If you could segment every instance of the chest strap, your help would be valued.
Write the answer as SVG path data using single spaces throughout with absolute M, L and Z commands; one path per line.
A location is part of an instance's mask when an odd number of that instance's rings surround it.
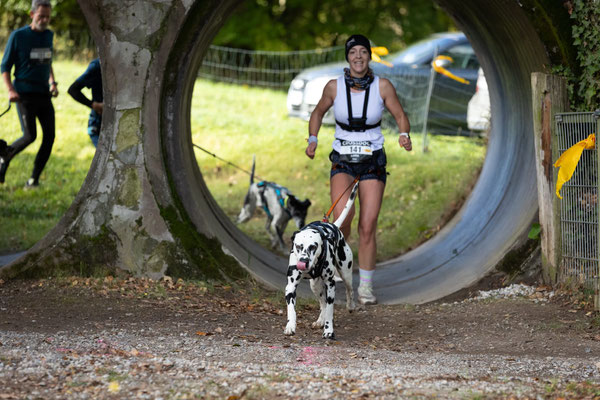
M 342 123 L 336 119 L 336 124 L 340 126 L 343 130 L 353 132 L 363 132 L 369 129 L 375 128 L 381 125 L 381 120 L 374 124 L 366 124 L 367 116 L 367 112 L 370 90 L 370 84 L 367 88 L 365 94 L 365 101 L 364 99 L 362 118 L 353 118 L 352 112 L 351 95 L 350 87 L 347 82 L 345 82 L 346 90 L 346 94 L 349 120 L 349 124 Z

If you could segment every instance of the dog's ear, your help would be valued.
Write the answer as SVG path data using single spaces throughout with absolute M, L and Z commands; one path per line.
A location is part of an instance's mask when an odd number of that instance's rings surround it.
M 306 208 L 310 207 L 312 203 L 311 202 L 309 199 L 306 199 L 303 203 L 303 204 Z

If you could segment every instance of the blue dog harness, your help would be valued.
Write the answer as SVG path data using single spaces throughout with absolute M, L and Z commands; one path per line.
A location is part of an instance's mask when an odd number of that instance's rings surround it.
M 279 203 L 289 216 L 291 215 L 287 207 L 286 207 L 284 198 L 282 193 L 284 192 L 289 193 L 289 190 L 286 188 L 278 185 L 272 182 L 266 181 L 262 181 L 257 183 L 257 187 L 260 189 L 259 193 L 261 197 L 263 204 L 263 208 L 269 219 L 274 218 L 270 212 L 265 198 L 264 193 L 267 187 L 271 188 L 275 191 Z

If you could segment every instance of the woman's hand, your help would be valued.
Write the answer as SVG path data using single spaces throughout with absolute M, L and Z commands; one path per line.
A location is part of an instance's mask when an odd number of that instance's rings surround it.
M 405 149 L 407 151 L 411 151 L 412 149 L 412 143 L 410 138 L 406 136 L 402 135 L 400 135 L 399 140 L 399 145 Z
M 311 159 L 314 159 L 315 154 L 317 146 L 317 143 L 315 142 L 311 142 L 313 143 L 309 143 L 305 151 L 306 155 Z

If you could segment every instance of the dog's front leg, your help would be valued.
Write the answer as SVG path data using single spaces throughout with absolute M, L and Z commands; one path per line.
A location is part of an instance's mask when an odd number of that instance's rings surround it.
M 290 264 L 288 268 L 287 283 L 285 291 L 285 295 L 287 306 L 287 312 L 288 318 L 285 330 L 285 335 L 294 335 L 296 330 L 296 314 L 295 310 L 296 298 L 296 290 L 301 278 L 301 274 L 298 270 L 295 263 L 291 263 L 293 256 L 292 254 L 290 257 Z
M 326 303 L 325 294 L 325 290 L 323 279 L 319 278 L 315 278 L 310 280 L 310 285 L 311 289 L 316 297 L 318 298 L 320 306 L 320 313 L 318 319 L 312 325 L 313 328 L 323 328 L 325 321 L 325 309 Z
M 335 295 L 335 282 L 332 274 L 331 276 L 325 279 L 326 293 L 324 317 L 324 327 L 323 338 L 330 339 L 334 339 L 335 337 L 334 333 L 333 320 L 334 307 Z

